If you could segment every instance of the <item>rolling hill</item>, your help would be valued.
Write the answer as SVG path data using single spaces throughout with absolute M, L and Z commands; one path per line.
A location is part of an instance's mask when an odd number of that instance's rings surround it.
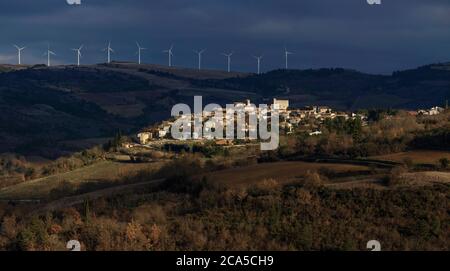
M 249 98 L 256 102 L 267 101 L 273 97 L 289 98 L 294 106 L 299 106 L 312 104 L 325 105 L 344 110 L 353 110 L 361 108 L 401 108 L 410 109 L 442 105 L 450 96 L 450 64 L 435 64 L 405 71 L 396 72 L 389 76 L 366 74 L 351 70 L 339 69 L 297 70 L 277 70 L 260 75 L 206 70 L 200 71 L 189 69 L 115 62 L 111 64 L 101 64 L 77 67 L 73 66 L 59 66 L 48 68 L 42 65 L 32 66 L 22 66 L 4 65 L 0 67 L 0 153 L 9 152 L 56 157 L 76 150 L 73 144 L 69 147 L 60 142 L 110 137 L 119 129 L 127 133 L 132 133 L 144 126 L 169 117 L 171 107 L 180 102 L 192 104 L 194 95 L 202 95 L 205 104 L 211 102 L 222 104 Z

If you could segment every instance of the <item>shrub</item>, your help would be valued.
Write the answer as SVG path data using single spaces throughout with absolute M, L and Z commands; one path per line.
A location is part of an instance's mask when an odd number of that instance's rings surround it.
M 253 196 L 258 196 L 269 195 L 279 190 L 280 186 L 279 182 L 273 179 L 266 179 L 252 186 L 248 189 L 248 193 Z
M 394 167 L 390 172 L 384 179 L 385 184 L 388 186 L 393 186 L 405 184 L 406 180 L 401 176 L 407 172 L 407 170 L 405 167 L 399 166 L 398 167 Z
M 195 157 L 185 155 L 181 158 L 172 161 L 166 164 L 160 168 L 156 174 L 155 174 L 157 178 L 169 178 L 183 176 L 189 176 L 201 173 L 203 169 L 202 165 L 201 160 Z
M 407 157 L 403 159 L 403 164 L 408 168 L 412 168 L 414 164 L 413 165 L 413 160 L 409 157 Z
M 16 217 L 14 215 L 10 216 L 4 217 L 1 225 L 0 230 L 1 235 L 5 236 L 10 239 L 12 239 L 16 237 L 17 235 L 17 230 Z
M 58 199 L 67 196 L 69 196 L 75 193 L 76 189 L 76 187 L 71 183 L 67 181 L 63 181 L 59 186 L 51 190 L 49 194 L 49 199 L 52 200 Z
M 443 158 L 439 160 L 440 167 L 443 169 L 447 169 L 449 166 L 450 162 L 448 158 Z
M 38 217 L 34 217 L 30 222 L 24 229 L 19 232 L 18 237 L 18 245 L 21 250 L 45 250 L 47 242 L 49 237 L 45 223 L 42 219 Z
M 322 186 L 324 182 L 324 178 L 326 177 L 321 176 L 318 172 L 314 172 L 308 171 L 307 172 L 304 176 L 303 186 L 312 187 Z

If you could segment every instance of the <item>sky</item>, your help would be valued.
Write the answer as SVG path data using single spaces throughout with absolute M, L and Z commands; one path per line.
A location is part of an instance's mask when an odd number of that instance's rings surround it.
M 0 0 L 0 63 L 16 63 L 18 54 L 12 44 L 28 47 L 23 51 L 22 60 L 25 64 L 46 63 L 45 53 L 48 42 L 56 55 L 52 61 L 57 64 L 72 64 L 76 62 L 76 53 L 70 50 L 84 44 L 82 63 L 88 64 L 106 62 L 106 55 L 102 50 L 110 39 L 114 51 L 113 60 L 124 61 L 137 61 L 136 41 L 148 49 L 143 54 L 143 62 L 167 65 L 167 56 L 162 51 L 174 45 L 173 65 L 185 67 L 197 67 L 197 57 L 193 50 L 207 49 L 203 56 L 203 67 L 209 69 L 226 69 L 226 59 L 221 53 L 234 51 L 232 70 L 256 72 L 257 62 L 251 55 L 263 55 L 261 70 L 266 71 L 284 67 L 284 47 L 295 54 L 289 57 L 290 68 L 300 69 L 338 67 L 354 69 L 364 72 L 388 74 L 394 71 L 450 60 L 450 0 L 382 0 L 382 5 L 367 5 L 367 0 L 81 0 L 81 5 L 70 5 L 64 0 Z

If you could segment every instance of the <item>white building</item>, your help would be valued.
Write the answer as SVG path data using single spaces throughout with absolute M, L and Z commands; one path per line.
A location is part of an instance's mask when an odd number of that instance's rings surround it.
M 287 111 L 289 107 L 289 100 L 279 100 L 275 98 L 273 99 L 273 103 L 274 109 L 276 109 L 282 111 Z
M 149 141 L 153 138 L 153 134 L 150 132 L 142 132 L 137 135 L 138 139 L 139 137 L 140 144 L 144 145 L 148 144 Z
M 437 115 L 445 111 L 445 109 L 440 107 L 432 107 L 431 109 L 427 110 L 419 110 L 418 113 L 419 115 L 423 115 L 432 116 Z
M 308 134 L 311 136 L 317 136 L 322 134 L 322 132 L 320 131 L 315 131 Z

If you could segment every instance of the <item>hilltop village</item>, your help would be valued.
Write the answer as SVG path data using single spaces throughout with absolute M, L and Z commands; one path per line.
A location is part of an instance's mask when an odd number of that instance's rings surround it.
M 289 100 L 274 98 L 272 103 L 268 109 L 277 109 L 279 113 L 280 130 L 280 134 L 287 135 L 297 132 L 301 132 L 306 133 L 310 136 L 317 136 L 322 134 L 321 128 L 326 120 L 340 119 L 346 121 L 350 119 L 355 120 L 359 120 L 362 126 L 368 125 L 368 118 L 367 114 L 360 112 L 349 112 L 337 111 L 327 106 L 308 106 L 300 108 L 291 108 Z M 202 121 L 204 131 L 211 131 L 216 128 L 213 122 L 207 122 L 215 115 L 210 112 L 204 112 L 202 116 L 198 116 L 195 114 L 168 119 L 152 126 L 143 129 L 136 135 L 140 144 L 127 143 L 127 147 L 160 145 L 174 140 L 171 134 L 171 128 L 178 119 L 183 118 L 188 118 L 189 128 L 194 126 L 194 118 L 199 117 Z M 187 140 L 189 139 L 197 141 L 209 141 L 214 140 L 217 145 L 233 145 L 233 140 L 217 138 L 210 135 L 204 136 L 200 136 L 193 129 L 189 129 L 192 131 L 184 132 L 183 139 Z M 246 100 L 245 102 L 234 102 L 234 108 L 243 110 L 249 114 L 260 114 L 260 110 L 251 104 L 251 100 Z M 408 114 L 416 116 L 419 115 L 426 115 L 431 116 L 439 114 L 446 109 L 439 107 L 434 107 L 427 110 L 408 111 Z M 252 132 L 256 132 L 257 127 L 250 124 L 247 117 L 245 123 L 242 127 L 242 131 L 247 137 L 247 143 L 253 140 L 247 136 Z M 220 124 L 223 127 L 227 127 L 225 118 Z M 222 114 L 226 115 L 226 108 Z

